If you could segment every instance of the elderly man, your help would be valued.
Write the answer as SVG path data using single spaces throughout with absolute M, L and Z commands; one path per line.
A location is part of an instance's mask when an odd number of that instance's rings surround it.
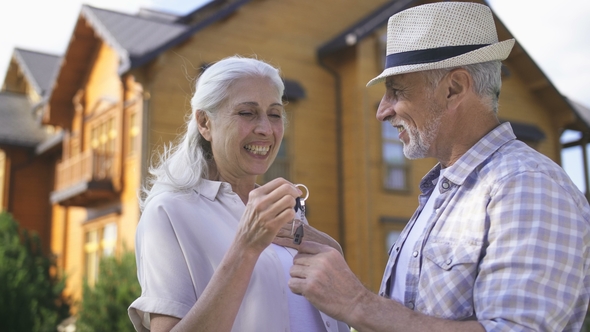
M 386 69 L 367 85 L 385 82 L 386 90 L 377 112 L 377 118 L 396 127 L 407 158 L 435 157 L 439 162 L 420 182 L 419 207 L 392 248 L 379 293 L 375 294 L 366 289 L 351 271 L 337 250 L 312 242 L 304 242 L 294 260 L 289 284 L 293 292 L 303 295 L 320 310 L 363 331 L 579 331 L 588 307 L 590 284 L 590 209 L 585 198 L 558 165 L 516 139 L 509 123 L 500 124 L 497 117 L 497 106 L 501 83 L 500 66 L 512 48 L 514 40 L 498 42 L 492 14 L 487 6 L 473 3 L 441 2 L 410 8 L 391 17 L 388 24 Z

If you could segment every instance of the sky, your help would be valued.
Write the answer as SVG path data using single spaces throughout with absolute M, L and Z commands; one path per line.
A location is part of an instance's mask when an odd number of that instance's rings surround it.
M 495 13 L 555 86 L 562 94 L 590 108 L 590 0 L 487 0 Z M 82 4 L 134 14 L 142 7 L 183 14 L 211 0 L 54 0 L 1 0 L 0 5 L 0 79 L 4 79 L 6 70 L 15 47 L 59 55 L 63 54 L 67 46 Z M 581 150 L 569 149 L 562 154 L 563 167 L 582 191 L 584 191 L 581 155 Z M 573 136 L 567 133 L 563 139 L 573 140 Z

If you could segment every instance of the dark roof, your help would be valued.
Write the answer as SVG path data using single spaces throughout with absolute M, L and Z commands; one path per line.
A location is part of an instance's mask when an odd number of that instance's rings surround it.
M 374 11 L 353 25 L 342 32 L 332 39 L 320 46 L 317 50 L 318 58 L 333 53 L 356 44 L 360 40 L 372 32 L 377 28 L 387 23 L 389 17 L 396 13 L 412 6 L 419 1 L 415 0 L 392 0 Z
M 152 20 L 154 20 L 171 23 L 178 22 L 178 21 L 181 17 L 175 14 L 159 10 L 155 10 L 147 8 L 140 8 L 138 13 L 137 16 Z
M 234 0 L 223 4 L 222 8 L 206 18 L 193 25 L 178 23 L 165 19 L 152 17 L 148 15 L 131 15 L 84 5 L 80 13 L 90 24 L 96 32 L 103 40 L 117 51 L 121 59 L 121 64 L 118 71 L 121 74 L 131 69 L 142 65 L 152 60 L 163 52 L 181 43 L 200 30 L 228 16 L 250 0 Z M 206 4 L 203 8 L 210 9 Z
M 5 145 L 21 147 L 33 148 L 45 139 L 47 135 L 43 130 L 38 122 L 36 121 L 32 112 L 33 105 L 25 95 L 8 92 L 0 92 L 0 144 Z
M 35 89 L 38 94 L 42 96 L 50 89 L 61 60 L 60 56 L 16 48 L 14 51 L 13 55 L 28 81 Z
M 98 35 L 108 44 L 116 50 L 121 58 L 121 63 L 120 72 L 124 72 L 132 67 L 132 60 L 139 58 L 156 50 L 164 44 L 178 37 L 189 28 L 185 25 L 146 18 L 93 7 L 84 4 L 80 13 L 92 26 Z
M 589 131 L 590 131 L 590 108 L 587 107 L 578 102 L 575 101 L 564 96 L 564 99 L 570 104 L 578 118 L 580 119 Z

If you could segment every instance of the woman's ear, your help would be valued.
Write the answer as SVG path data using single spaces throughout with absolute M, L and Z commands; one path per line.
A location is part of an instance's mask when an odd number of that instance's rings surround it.
M 209 117 L 206 112 L 205 112 L 201 110 L 197 110 L 196 112 L 196 116 L 197 126 L 200 133 L 206 141 L 211 141 L 211 122 Z

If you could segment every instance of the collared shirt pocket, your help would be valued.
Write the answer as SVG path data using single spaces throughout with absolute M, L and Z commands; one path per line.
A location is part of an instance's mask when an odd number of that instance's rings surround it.
M 476 241 L 463 242 L 459 240 L 436 240 L 430 239 L 424 247 L 416 301 L 416 308 L 421 312 L 438 317 L 449 319 L 463 319 L 473 315 L 473 295 L 474 285 L 477 274 L 482 245 Z

